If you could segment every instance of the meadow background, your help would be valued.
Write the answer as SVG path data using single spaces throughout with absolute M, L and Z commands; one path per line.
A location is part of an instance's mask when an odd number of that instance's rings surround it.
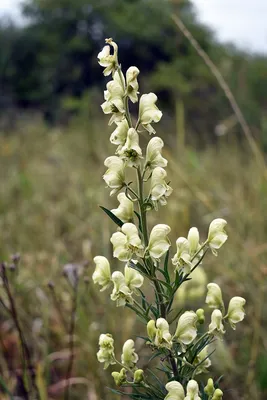
M 117 199 L 110 198 L 102 178 L 104 171 L 103 160 L 115 151 L 109 141 L 110 129 L 100 110 L 105 82 L 96 54 L 102 49 L 105 37 L 112 37 L 119 43 L 120 59 L 124 69 L 135 64 L 140 70 L 140 92 L 156 91 L 164 116 L 156 131 L 165 141 L 164 156 L 169 160 L 168 173 L 174 191 L 167 206 L 160 209 L 156 220 L 172 226 L 172 240 L 185 235 L 191 226 L 197 226 L 204 240 L 210 220 L 223 216 L 228 222 L 229 239 L 217 258 L 206 257 L 205 275 L 197 276 L 195 281 L 177 301 L 177 306 L 199 308 L 204 303 L 206 282 L 214 280 L 222 286 L 226 300 L 237 294 L 247 299 L 246 321 L 221 344 L 212 368 L 216 377 L 221 376 L 226 400 L 245 399 L 265 400 L 267 395 L 266 286 L 267 270 L 267 171 L 265 163 L 267 144 L 267 57 L 217 42 L 212 31 L 198 21 L 191 1 L 127 0 L 92 1 L 82 0 L 26 0 L 21 2 L 27 23 L 20 26 L 4 19 L 0 23 L 0 260 L 12 264 L 12 254 L 21 253 L 19 265 L 7 272 L 26 340 L 30 347 L 42 400 L 63 398 L 69 359 L 69 328 L 73 305 L 73 269 L 79 271 L 74 348 L 74 362 L 70 379 L 72 399 L 108 400 L 117 398 L 105 387 L 113 385 L 110 375 L 96 360 L 97 343 L 100 332 L 111 332 L 115 337 L 118 352 L 124 340 L 141 333 L 144 328 L 129 311 L 118 309 L 110 302 L 108 294 L 99 292 L 92 283 L 93 257 L 98 254 L 111 258 L 112 253 L 109 239 L 115 228 L 98 206 L 114 208 Z M 22 365 L 19 355 L 19 341 L 13 321 L 0 303 L 0 398 L 7 399 L 19 394 Z M 204 50 L 221 72 L 234 95 L 251 130 L 251 137 L 248 141 L 228 100 L 213 74 L 172 20 L 173 15 L 181 19 Z M 0 296 L 6 301 L 4 290 L 0 285 Z

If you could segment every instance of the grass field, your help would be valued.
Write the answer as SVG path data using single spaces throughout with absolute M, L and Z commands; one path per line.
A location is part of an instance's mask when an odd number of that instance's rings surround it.
M 0 138 L 0 228 L 1 232 L 0 249 L 2 260 L 9 261 L 10 255 L 18 252 L 22 255 L 19 267 L 10 273 L 10 280 L 21 323 L 37 369 L 37 381 L 42 393 L 42 399 L 61 399 L 63 394 L 69 356 L 68 335 L 73 303 L 73 291 L 69 282 L 72 278 L 72 268 L 78 268 L 79 276 L 74 347 L 75 358 L 71 376 L 71 399 L 115 399 L 105 386 L 113 386 L 109 373 L 96 360 L 97 343 L 100 332 L 113 333 L 119 351 L 123 341 L 141 333 L 144 328 L 128 310 L 117 309 L 108 299 L 108 294 L 99 292 L 90 282 L 94 267 L 91 259 L 99 253 L 111 259 L 111 247 L 109 239 L 115 228 L 98 206 L 115 207 L 116 199 L 110 198 L 102 177 L 104 171 L 103 160 L 115 151 L 109 144 L 105 121 L 90 121 L 89 126 L 80 124 L 66 129 L 50 129 L 35 120 Z M 207 280 L 221 284 L 226 301 L 235 294 L 247 298 L 246 321 L 222 343 L 214 361 L 215 376 L 224 375 L 222 387 L 229 389 L 225 394 L 225 400 L 246 399 L 265 399 L 267 395 L 267 313 L 265 309 L 267 266 L 267 183 L 250 150 L 229 136 L 220 138 L 220 142 L 199 151 L 193 147 L 181 152 L 172 151 L 172 136 L 169 134 L 164 156 L 169 159 L 168 173 L 174 190 L 167 207 L 159 209 L 156 221 L 168 224 L 172 227 L 171 239 L 186 235 L 190 226 L 197 226 L 204 239 L 210 221 L 218 216 L 228 220 L 229 239 L 217 258 L 207 256 L 204 268 Z M 11 389 L 16 383 L 15 377 L 21 366 L 18 354 L 18 339 L 10 318 L 2 308 L 0 316 L 1 357 L 0 362 L 1 382 Z M 204 305 L 205 292 L 192 287 L 190 303 L 194 309 Z M 183 306 L 183 299 L 177 299 L 177 306 Z M 158 135 L 165 136 L 159 129 Z M 196 284 L 201 285 L 200 277 Z

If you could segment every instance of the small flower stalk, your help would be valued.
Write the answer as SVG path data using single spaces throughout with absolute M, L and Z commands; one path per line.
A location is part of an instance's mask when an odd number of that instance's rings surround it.
M 109 291 L 110 298 L 116 306 L 129 308 L 143 324 L 144 328 L 137 339 L 144 342 L 140 351 L 136 352 L 136 344 L 132 338 L 126 340 L 122 346 L 121 355 L 116 359 L 115 342 L 111 334 L 100 334 L 97 356 L 98 361 L 104 364 L 104 369 L 111 368 L 111 373 L 115 386 L 119 387 L 116 393 L 121 395 L 125 394 L 132 399 L 197 400 L 222 400 L 223 391 L 209 378 L 203 382 L 203 374 L 210 373 L 212 366 L 210 355 L 210 344 L 223 339 L 229 328 L 236 329 L 238 324 L 244 320 L 246 300 L 242 297 L 235 296 L 230 299 L 227 306 L 220 286 L 213 282 L 208 284 L 205 302 L 208 307 L 198 306 L 196 311 L 183 309 L 174 303 L 177 293 L 183 290 L 184 283 L 199 276 L 197 272 L 204 272 L 204 259 L 208 253 L 217 256 L 228 237 L 226 230 L 227 221 L 218 217 L 210 223 L 206 239 L 201 240 L 202 234 L 196 227 L 190 228 L 187 235 L 178 237 L 176 243 L 171 243 L 171 227 L 162 221 L 151 226 L 149 216 L 161 206 L 167 206 L 173 190 L 170 184 L 167 172 L 168 162 L 164 155 L 164 142 L 156 133 L 155 126 L 162 118 L 162 112 L 158 107 L 158 99 L 155 93 L 142 94 L 138 82 L 140 72 L 137 66 L 130 67 L 125 75 L 119 62 L 118 45 L 111 39 L 107 39 L 104 48 L 98 55 L 99 64 L 104 68 L 104 76 L 109 77 L 104 95 L 104 101 L 101 106 L 104 114 L 109 116 L 108 124 L 113 126 L 109 141 L 115 146 L 114 151 L 104 162 L 106 169 L 103 178 L 112 195 L 117 195 L 117 200 L 112 207 L 104 209 L 115 225 L 113 233 L 110 239 L 114 260 L 109 260 L 100 254 L 94 258 L 95 269 L 92 275 L 93 283 L 99 286 L 101 291 Z M 152 374 L 149 358 L 146 354 L 151 350 L 151 360 L 159 360 Z M 136 115 L 132 115 L 129 110 L 132 103 L 137 103 Z M 123 312 L 120 308 L 123 329 L 124 320 Z M 207 280 L 203 285 L 204 293 Z

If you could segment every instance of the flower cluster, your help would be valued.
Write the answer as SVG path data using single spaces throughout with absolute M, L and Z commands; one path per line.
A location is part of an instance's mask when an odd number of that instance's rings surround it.
M 103 112 L 110 116 L 109 125 L 115 124 L 115 128 L 111 134 L 110 141 L 116 148 L 113 155 L 109 156 L 103 164 L 108 168 L 102 177 L 111 191 L 110 195 L 117 194 L 118 206 L 110 210 L 104 209 L 109 216 L 117 225 L 117 229 L 110 238 L 114 258 L 124 263 L 124 272 L 117 270 L 112 273 L 109 261 L 104 256 L 96 256 L 93 282 L 101 287 L 101 291 L 111 288 L 110 298 L 119 306 L 130 307 L 146 326 L 147 337 L 141 336 L 147 345 L 155 351 L 155 356 L 161 359 L 162 375 L 166 375 L 168 382 L 162 382 L 158 387 L 151 383 L 143 370 L 137 368 L 138 357 L 133 339 L 128 339 L 123 345 L 120 362 L 115 358 L 114 341 L 110 334 L 101 334 L 99 340 L 98 361 L 104 364 L 104 368 L 116 364 L 120 366 L 120 371 L 113 371 L 112 376 L 117 386 L 127 385 L 134 388 L 134 399 L 141 393 L 149 393 L 149 398 L 163 398 L 167 400 L 200 400 L 204 398 L 211 400 L 222 400 L 223 392 L 215 386 L 210 377 L 205 388 L 194 379 L 196 375 L 206 373 L 211 365 L 209 346 L 216 336 L 222 338 L 225 333 L 224 323 L 228 322 L 233 329 L 245 318 L 244 306 L 246 302 L 242 297 L 233 297 L 230 301 L 226 312 L 220 287 L 215 283 L 209 283 L 206 304 L 213 309 L 210 324 L 205 328 L 205 313 L 203 309 L 180 312 L 176 311 L 175 297 L 182 285 L 191 279 L 197 278 L 196 271 L 202 271 L 202 267 L 198 268 L 209 250 L 216 256 L 218 251 L 228 239 L 225 230 L 227 222 L 220 217 L 211 222 L 206 240 L 201 241 L 198 229 L 194 227 L 189 230 L 187 237 L 179 237 L 176 241 L 176 252 L 171 252 L 170 227 L 163 223 L 156 224 L 149 230 L 147 222 L 147 214 L 152 210 L 157 210 L 160 205 L 166 205 L 172 189 L 169 185 L 166 169 L 168 163 L 162 154 L 164 143 L 157 135 L 150 138 L 148 134 L 156 135 L 154 124 L 160 121 L 162 113 L 156 105 L 157 97 L 154 93 L 140 95 L 138 79 L 140 72 L 136 66 L 129 67 L 124 76 L 118 60 L 118 45 L 111 39 L 106 39 L 106 45 L 98 56 L 99 64 L 104 67 L 104 75 L 113 77 L 107 84 L 104 94 Z M 146 279 L 154 289 L 155 300 L 150 302 L 144 292 L 143 286 Z M 136 185 L 126 177 L 129 167 L 136 172 Z M 130 103 L 138 103 L 138 112 L 135 119 L 130 114 Z M 148 141 L 145 152 L 141 146 L 141 131 Z M 172 267 L 168 267 L 170 258 Z M 140 387 L 143 391 L 138 393 Z

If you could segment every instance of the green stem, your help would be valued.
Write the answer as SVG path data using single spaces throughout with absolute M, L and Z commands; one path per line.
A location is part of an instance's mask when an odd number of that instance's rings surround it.
M 137 170 L 138 189 L 139 193 L 139 206 L 143 235 L 145 247 L 147 247 L 149 242 L 148 237 L 147 225 L 146 216 L 146 211 L 144 207 L 144 200 L 143 185 L 143 181 L 140 167 L 138 167 Z

